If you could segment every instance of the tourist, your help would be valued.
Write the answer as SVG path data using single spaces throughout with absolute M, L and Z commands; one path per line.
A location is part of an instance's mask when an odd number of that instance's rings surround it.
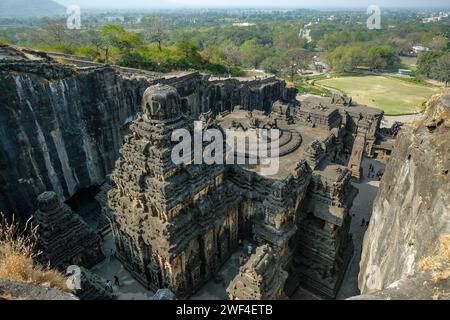
M 112 293 L 113 292 L 113 288 L 109 279 L 108 281 L 107 279 L 105 289 L 110 292 Z
M 114 249 L 111 248 L 110 251 L 110 257 L 109 258 L 110 262 L 113 260 L 115 253 Z
M 382 175 L 383 177 L 383 172 L 380 170 L 379 170 L 376 175 L 376 176 L 380 182 Z
M 240 255 L 239 260 L 239 265 L 241 266 L 245 265 L 244 264 L 245 259 L 243 255 Z
M 119 279 L 115 274 L 114 279 L 114 284 L 119 287 L 121 286 L 119 280 Z
M 248 256 L 251 256 L 253 251 L 253 248 L 251 243 L 249 244 L 247 250 L 248 248 Z
M 361 222 L 361 225 L 359 226 L 363 227 L 365 224 L 365 219 L 363 218 Z

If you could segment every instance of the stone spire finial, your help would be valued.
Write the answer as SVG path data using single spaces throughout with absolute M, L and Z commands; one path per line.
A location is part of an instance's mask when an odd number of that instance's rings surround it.
M 146 89 L 144 93 L 143 100 L 143 110 L 145 115 L 148 119 L 157 120 L 166 120 L 178 117 L 181 113 L 181 102 L 179 94 L 175 88 L 164 84 L 159 84 L 150 87 Z
M 48 212 L 53 210 L 59 207 L 60 206 L 60 202 L 58 197 L 56 193 L 52 191 L 46 191 L 38 196 L 37 200 L 37 204 L 40 211 L 44 212 Z

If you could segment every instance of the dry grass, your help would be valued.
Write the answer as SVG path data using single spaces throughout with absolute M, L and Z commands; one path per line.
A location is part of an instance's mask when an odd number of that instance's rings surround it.
M 285 79 L 286 83 L 286 87 L 289 88 L 295 88 L 295 84 L 293 82 L 286 80 Z
M 422 260 L 419 264 L 419 268 L 424 271 L 428 271 L 432 273 L 432 277 L 435 282 L 437 282 L 448 279 L 450 276 L 450 234 L 440 236 L 440 245 L 438 249 L 430 256 Z
M 0 214 L 0 279 L 11 280 L 20 282 L 36 284 L 41 286 L 68 291 L 65 277 L 60 273 L 38 264 L 33 260 L 41 253 L 36 250 L 37 228 L 31 225 L 29 220 L 22 229 L 16 221 L 9 223 L 3 214 Z
M 440 89 L 436 87 L 425 86 L 425 85 L 403 81 L 399 79 L 382 76 L 355 76 L 351 77 L 339 77 L 328 79 L 319 80 L 315 82 L 326 87 L 334 88 L 346 93 L 359 103 L 383 110 L 384 110 L 386 115 L 402 115 L 413 114 L 420 108 L 424 101 L 426 101 L 434 94 L 438 93 Z

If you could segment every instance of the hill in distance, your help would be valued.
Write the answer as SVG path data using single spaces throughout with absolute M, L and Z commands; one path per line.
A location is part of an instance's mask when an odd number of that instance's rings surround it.
M 64 15 L 66 12 L 66 8 L 62 5 L 50 0 L 0 0 L 0 18 L 27 18 L 38 17 L 51 16 Z

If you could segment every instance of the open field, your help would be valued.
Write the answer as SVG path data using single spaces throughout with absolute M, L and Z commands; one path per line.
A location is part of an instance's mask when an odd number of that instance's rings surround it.
M 400 57 L 401 61 L 401 64 L 404 66 L 402 67 L 408 69 L 412 70 L 416 70 L 417 68 L 416 63 L 417 65 L 417 57 L 409 57 L 404 56 Z
M 437 87 L 423 85 L 383 76 L 352 76 L 350 77 L 344 77 L 328 79 L 316 81 L 316 84 L 336 89 L 350 96 L 359 103 L 384 110 L 386 115 L 400 115 L 411 114 L 421 110 L 421 104 L 431 97 L 434 94 L 441 90 Z

